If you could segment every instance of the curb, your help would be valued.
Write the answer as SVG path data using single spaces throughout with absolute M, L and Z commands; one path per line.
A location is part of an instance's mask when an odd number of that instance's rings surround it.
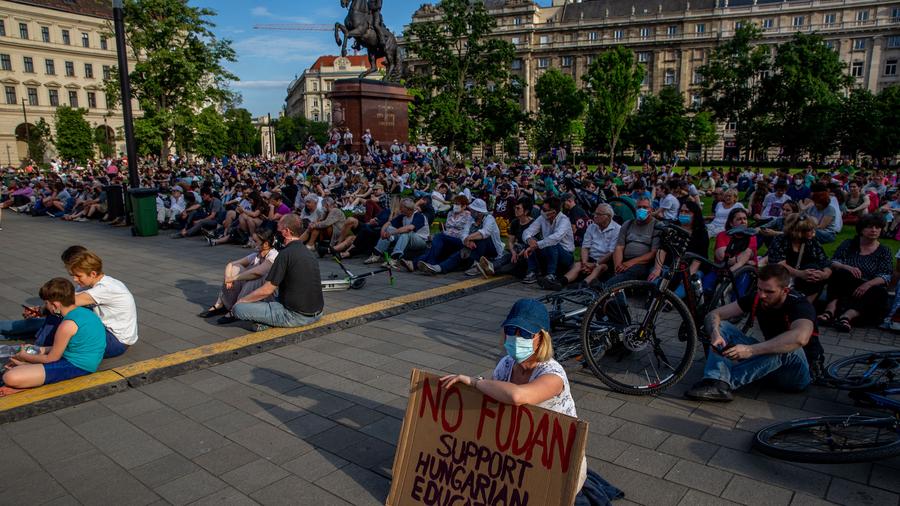
M 405 295 L 326 315 L 313 324 L 299 328 L 274 328 L 138 362 L 31 390 L 0 399 L 0 424 L 10 423 L 92 400 L 201 369 L 228 362 L 288 345 L 295 344 L 338 331 L 473 294 L 507 285 L 514 280 L 508 275 L 494 278 L 467 280 L 413 294 Z

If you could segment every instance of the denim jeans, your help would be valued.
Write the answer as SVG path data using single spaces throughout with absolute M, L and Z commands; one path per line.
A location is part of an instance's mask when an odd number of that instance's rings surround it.
M 788 391 L 803 391 L 811 381 L 808 362 L 802 347 L 786 354 L 771 354 L 755 356 L 745 360 L 733 361 L 710 350 L 704 370 L 704 377 L 723 381 L 728 383 L 735 389 L 763 378 L 768 382 L 781 389 Z M 730 322 L 722 322 L 719 328 L 721 336 L 729 344 L 753 345 L 760 342 L 745 335 Z
M 406 232 L 408 233 L 394 235 L 387 239 L 380 239 L 376 245 L 375 251 L 379 253 L 387 252 L 392 244 L 391 255 L 394 258 L 402 258 L 406 249 L 420 250 L 426 248 L 426 240 L 413 232 Z
M 414 263 L 423 262 L 434 265 L 438 264 L 449 257 L 455 254 L 464 247 L 462 241 L 456 237 L 450 236 L 444 233 L 438 233 L 433 237 L 431 246 L 427 252 L 416 259 Z
M 470 265 L 477 261 L 483 256 L 490 258 L 496 257 L 496 251 L 492 240 L 489 238 L 475 241 L 476 247 L 471 250 L 464 248 L 470 253 L 467 260 Z M 461 249 L 447 258 L 439 264 L 443 273 L 451 272 L 457 268 L 463 261 Z
M 821 229 L 817 229 L 815 232 L 816 239 L 822 244 L 834 242 L 836 238 L 836 234 L 832 231 L 828 231 Z
M 232 309 L 233 316 L 241 320 L 254 322 L 273 327 L 301 327 L 315 322 L 321 318 L 322 312 L 314 316 L 307 316 L 290 310 L 284 307 L 280 302 L 274 301 L 270 302 L 262 302 L 244 303 L 236 304 Z
M 573 252 L 567 252 L 561 245 L 557 244 L 536 250 L 533 254 L 528 257 L 528 272 L 533 272 L 538 273 L 542 264 L 545 268 L 544 270 L 546 274 L 561 275 L 565 274 L 574 263 L 574 259 Z
M 625 281 L 638 280 L 645 280 L 648 278 L 651 271 L 651 263 L 641 264 L 635 265 L 626 270 L 611 277 L 603 286 L 609 287 Z
M 0 339 L 6 340 L 13 339 L 34 339 L 38 333 L 44 326 L 46 318 L 32 318 L 20 320 L 6 320 L 0 321 Z M 53 327 L 58 325 L 58 320 Z
M 52 347 L 56 330 L 63 320 L 60 316 L 51 315 L 45 318 L 35 318 L 23 320 L 0 321 L 0 339 L 34 339 L 36 346 Z M 106 329 L 106 349 L 103 358 L 110 358 L 122 355 L 129 347 L 119 341 L 112 332 Z

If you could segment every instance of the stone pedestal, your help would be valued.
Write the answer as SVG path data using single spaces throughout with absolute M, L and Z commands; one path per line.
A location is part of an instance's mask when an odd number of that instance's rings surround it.
M 361 79 L 344 79 L 334 81 L 332 91 L 327 94 L 332 103 L 332 125 L 338 127 L 348 127 L 352 133 L 354 141 L 353 148 L 355 152 L 365 153 L 362 137 L 366 129 L 370 130 L 373 140 L 379 141 L 382 146 L 389 146 L 395 139 L 402 143 L 407 142 L 409 137 L 408 103 L 413 100 L 404 87 L 380 81 Z

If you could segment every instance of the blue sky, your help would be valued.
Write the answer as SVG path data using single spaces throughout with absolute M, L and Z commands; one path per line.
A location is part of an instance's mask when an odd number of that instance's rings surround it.
M 256 116 L 272 113 L 274 117 L 282 108 L 290 81 L 313 63 L 318 56 L 339 53 L 332 32 L 255 30 L 252 25 L 259 23 L 296 23 L 333 24 L 344 19 L 347 11 L 341 8 L 339 0 L 274 0 L 258 1 L 236 0 L 191 0 L 192 5 L 210 8 L 216 11 L 214 31 L 218 37 L 231 39 L 239 61 L 228 65 L 229 69 L 241 79 L 231 87 L 243 95 L 243 106 Z M 428 0 L 383 0 L 383 15 L 390 29 L 399 35 L 417 8 Z

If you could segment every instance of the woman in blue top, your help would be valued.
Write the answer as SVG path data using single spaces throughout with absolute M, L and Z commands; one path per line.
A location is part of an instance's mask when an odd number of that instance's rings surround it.
M 44 284 L 40 290 L 40 296 L 44 303 L 45 309 L 51 314 L 59 315 L 64 319 L 56 331 L 52 347 L 41 347 L 38 354 L 33 355 L 22 351 L 10 359 L 3 377 L 4 386 L 0 390 L 0 396 L 10 395 L 21 390 L 57 382 L 91 373 L 96 371 L 103 357 L 106 347 L 106 331 L 101 319 L 88 309 L 76 306 L 74 286 L 70 281 L 64 278 L 54 278 Z

